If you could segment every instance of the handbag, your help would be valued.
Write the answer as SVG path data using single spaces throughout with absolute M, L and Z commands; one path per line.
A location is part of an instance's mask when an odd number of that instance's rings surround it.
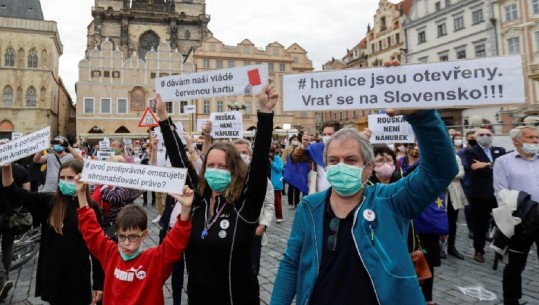
M 12 233 L 16 235 L 24 233 L 32 228 L 33 224 L 33 219 L 31 213 L 23 207 L 18 207 L 20 208 L 15 209 L 13 215 L 9 216 L 7 224 L 7 229 Z
M 419 238 L 416 233 L 414 227 L 413 222 L 411 222 L 411 226 L 413 238 L 412 252 L 410 252 L 410 256 L 413 263 L 418 280 L 421 286 L 426 279 L 432 278 L 432 274 L 429 268 L 429 266 L 422 248 L 420 242 Z

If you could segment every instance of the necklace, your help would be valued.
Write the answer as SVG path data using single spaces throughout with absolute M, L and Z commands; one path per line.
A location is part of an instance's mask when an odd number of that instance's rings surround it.
M 214 216 L 212 221 L 208 224 L 208 220 L 207 219 L 208 214 L 206 211 L 205 220 L 205 226 L 201 234 L 201 239 L 203 239 L 208 235 L 208 231 L 217 220 L 227 203 L 225 200 L 225 203 L 220 207 L 218 211 Z M 220 200 L 218 200 L 218 205 L 220 202 Z

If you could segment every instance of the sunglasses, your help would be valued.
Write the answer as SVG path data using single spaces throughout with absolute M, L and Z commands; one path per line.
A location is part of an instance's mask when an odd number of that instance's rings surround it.
M 339 227 L 340 222 L 339 218 L 335 217 L 331 219 L 330 224 L 330 230 L 335 234 L 328 236 L 328 242 L 327 242 L 329 250 L 334 251 L 336 250 L 337 238 Z
M 126 239 L 130 241 L 131 242 L 135 242 L 139 240 L 144 234 L 146 230 L 145 230 L 138 234 L 132 234 L 126 235 L 115 233 L 115 235 L 117 238 L 119 242 L 124 242 Z

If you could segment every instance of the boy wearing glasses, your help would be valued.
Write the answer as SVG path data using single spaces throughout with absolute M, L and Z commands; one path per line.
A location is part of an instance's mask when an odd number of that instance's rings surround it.
M 115 223 L 115 228 L 118 244 L 106 237 L 101 228 L 92 209 L 88 207 L 88 203 L 85 193 L 86 184 L 82 183 L 79 175 L 76 179 L 76 188 L 80 207 L 78 211 L 79 228 L 89 250 L 100 262 L 105 273 L 103 304 L 122 304 L 126 305 L 143 304 L 164 304 L 163 286 L 166 280 L 171 274 L 174 263 L 180 259 L 185 248 L 191 231 L 190 215 L 194 192 L 185 185 L 182 196 L 171 194 L 181 205 L 181 212 L 178 216 L 176 223 L 159 246 L 145 250 L 141 249 L 142 241 L 148 237 L 146 212 L 142 207 L 135 205 L 127 205 L 119 213 Z

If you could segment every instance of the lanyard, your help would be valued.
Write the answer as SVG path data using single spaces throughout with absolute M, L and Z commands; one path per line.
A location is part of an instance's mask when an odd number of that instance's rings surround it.
M 208 218 L 207 220 L 208 214 L 206 209 L 205 218 L 205 227 L 202 232 L 201 235 L 201 239 L 203 239 L 208 235 L 208 231 L 217 220 L 227 203 L 225 200 L 225 203 L 220 207 L 218 211 L 214 216 L 212 221 L 208 224 Z M 220 200 L 218 200 L 218 205 L 220 202 Z M 208 208 L 208 205 L 205 207 Z

